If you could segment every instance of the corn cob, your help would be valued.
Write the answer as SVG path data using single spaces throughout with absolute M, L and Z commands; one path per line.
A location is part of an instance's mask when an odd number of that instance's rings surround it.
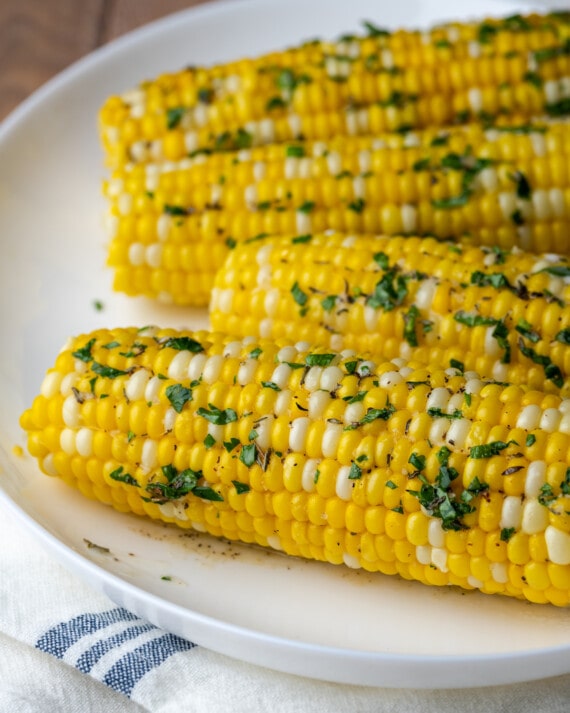
M 304 339 L 337 350 L 348 348 L 392 358 L 401 357 L 446 367 L 452 363 L 479 373 L 483 377 L 516 384 L 526 384 L 535 389 L 570 396 L 570 295 L 568 258 L 441 242 L 431 239 L 324 234 L 311 236 L 274 238 L 237 246 L 230 254 L 215 280 L 210 307 L 210 327 L 241 337 L 252 334 L 265 338 Z
M 567 512 L 570 467 L 570 402 L 526 387 L 483 382 L 476 373 L 396 361 L 375 363 L 352 352 L 337 353 L 249 338 L 241 341 L 219 335 L 148 328 L 101 330 L 71 339 L 48 372 L 33 405 L 21 417 L 30 452 L 45 473 L 59 477 L 85 494 L 118 509 L 235 540 L 273 548 L 291 555 L 395 575 L 433 585 L 451 585 L 566 607 L 570 600 L 570 519 Z
M 301 138 L 322 139 L 341 134 L 376 133 L 410 127 L 464 123 L 466 119 L 518 114 L 527 117 L 543 113 L 559 116 L 569 113 L 570 92 L 569 22 L 566 13 L 544 17 L 534 16 L 513 21 L 475 23 L 466 31 L 460 24 L 425 34 L 417 32 L 389 34 L 373 31 L 371 37 L 352 37 L 337 44 L 315 42 L 255 59 L 209 68 L 191 68 L 158 78 L 120 96 L 110 97 L 100 111 L 101 137 L 111 166 L 128 160 L 177 159 L 200 148 L 223 150 Z
M 132 295 L 139 294 L 181 304 L 206 305 L 215 272 L 219 268 L 229 246 L 261 234 L 306 234 L 328 230 L 391 235 L 405 233 L 450 238 L 468 234 L 474 243 L 569 253 L 570 245 L 570 123 L 557 123 L 536 129 L 520 126 L 511 131 L 462 129 L 421 138 L 419 147 L 388 148 L 397 143 L 387 136 L 377 145 L 373 139 L 352 141 L 345 152 L 340 139 L 317 146 L 301 144 L 267 148 L 268 161 L 261 162 L 261 148 L 250 155 L 234 154 L 223 163 L 217 155 L 153 171 L 137 166 L 116 176 L 107 189 L 111 199 L 109 263 L 115 270 L 114 288 Z M 300 152 L 318 154 L 314 160 L 297 156 Z M 215 183 L 205 183 L 219 169 Z
M 470 124 L 444 129 L 428 129 L 418 132 L 395 133 L 378 136 L 333 137 L 327 142 L 302 141 L 285 144 L 274 144 L 231 152 L 200 152 L 176 162 L 150 162 L 143 164 L 125 164 L 118 167 L 104 183 L 104 192 L 114 214 L 119 215 L 132 209 L 142 210 L 145 204 L 140 198 L 147 192 L 153 194 L 156 202 L 166 204 L 193 201 L 198 192 L 197 204 L 218 203 L 219 186 L 232 185 L 245 187 L 262 179 L 277 181 L 285 179 L 334 177 L 349 173 L 355 175 L 388 170 L 394 172 L 413 169 L 416 164 L 427 158 L 437 161 L 449 153 L 464 154 L 476 146 L 478 156 L 496 161 L 527 160 L 534 157 L 570 156 L 570 124 L 564 120 L 488 127 L 478 124 Z

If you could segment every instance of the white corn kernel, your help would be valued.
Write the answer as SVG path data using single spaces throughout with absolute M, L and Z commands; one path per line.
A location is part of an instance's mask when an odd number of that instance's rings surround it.
M 527 498 L 534 498 L 538 497 L 541 488 L 545 481 L 546 467 L 546 463 L 543 461 L 532 461 L 527 468 L 527 473 L 525 483 L 525 494 Z
M 554 564 L 566 566 L 570 564 L 570 534 L 560 530 L 550 525 L 545 529 L 545 539 L 549 560 Z
M 141 458 L 141 468 L 144 473 L 148 473 L 158 465 L 157 456 L 157 442 L 151 438 L 146 438 L 143 443 Z
M 308 404 L 309 408 L 308 414 L 311 419 L 321 419 L 324 411 L 331 399 L 330 395 L 328 391 L 318 390 L 311 393 Z
M 125 386 L 125 395 L 128 401 L 133 401 L 142 399 L 148 382 L 152 375 L 150 371 L 143 367 L 132 373 L 130 377 L 129 377 Z
M 437 547 L 433 547 L 431 553 L 431 563 L 438 569 L 443 572 L 448 572 L 447 562 L 448 552 L 445 548 Z
M 512 528 L 519 529 L 522 521 L 522 501 L 520 497 L 512 495 L 514 496 L 505 496 L 502 506 L 500 526 L 502 528 Z
M 68 455 L 73 455 L 76 451 L 75 435 L 75 431 L 69 428 L 63 428 L 60 434 L 60 445 L 62 450 Z
M 44 398 L 49 399 L 56 395 L 58 393 L 62 379 L 62 375 L 57 371 L 52 371 L 45 376 L 42 382 L 40 392 Z
M 65 398 L 62 408 L 62 417 L 65 425 L 71 428 L 76 428 L 80 422 L 80 410 L 79 405 L 74 395 L 72 394 Z
M 93 432 L 91 429 L 85 427 L 82 428 L 76 433 L 75 444 L 77 451 L 84 458 L 92 456 L 93 449 L 92 451 Z
M 523 510 L 521 528 L 524 533 L 529 534 L 533 534 L 544 531 L 548 524 L 549 518 L 548 509 L 534 498 L 526 500 L 523 506 Z
M 431 565 L 431 547 L 426 545 L 421 546 L 416 546 L 416 557 L 419 563 L 425 565 Z
M 305 444 L 308 428 L 310 423 L 310 419 L 306 417 L 298 417 L 300 418 L 293 419 L 290 424 L 289 447 L 293 452 L 303 452 L 305 448 Z
M 188 368 L 188 378 L 192 381 L 197 380 L 201 377 L 203 368 L 207 360 L 207 356 L 203 353 L 198 353 L 193 355 L 189 363 Z
M 341 500 L 350 501 L 352 497 L 353 481 L 349 478 L 350 466 L 341 466 L 338 471 L 336 482 L 336 494 Z
M 549 433 L 551 433 L 557 430 L 559 426 L 562 416 L 561 412 L 556 408 L 547 408 L 543 413 L 540 422 L 540 428 Z
M 445 533 L 443 529 L 440 521 L 435 519 L 431 519 L 428 526 L 428 540 L 431 546 L 440 548 L 444 546 L 445 540 Z
M 339 441 L 343 431 L 343 425 L 341 424 L 327 423 L 322 440 L 322 452 L 324 457 L 332 458 L 336 457 Z
M 529 404 L 521 410 L 517 418 L 516 427 L 529 431 L 536 429 L 542 416 L 542 410 L 537 404 Z
M 315 489 L 315 481 L 316 475 L 320 461 L 319 459 L 308 459 L 305 463 L 302 473 L 302 487 L 305 492 L 313 492 Z
M 333 365 L 325 368 L 322 373 L 320 379 L 320 388 L 329 391 L 334 391 L 338 386 L 345 373 L 337 366 Z

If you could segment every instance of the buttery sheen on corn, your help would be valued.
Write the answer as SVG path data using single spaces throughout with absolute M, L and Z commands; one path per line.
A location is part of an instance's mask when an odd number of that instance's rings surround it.
M 561 116 L 569 113 L 570 87 L 570 14 L 559 12 L 546 15 L 516 15 L 508 18 L 446 24 L 428 31 L 389 31 L 365 22 L 365 34 L 346 36 L 335 42 L 317 41 L 304 43 L 283 51 L 210 67 L 192 67 L 159 76 L 105 102 L 100 113 L 101 136 L 110 166 L 128 161 L 177 160 L 197 150 L 225 150 L 299 139 L 327 139 L 336 135 L 362 135 L 482 120 L 493 123 L 506 117 Z
M 455 363 L 484 377 L 570 396 L 570 262 L 566 256 L 543 254 L 438 241 L 433 238 L 366 236 L 327 232 L 323 234 L 265 238 L 235 246 L 215 278 L 210 305 L 210 327 L 242 337 L 253 334 L 266 338 L 304 339 L 334 350 L 349 348 L 391 358 L 404 357 L 446 367 Z
M 400 576 L 432 585 L 451 585 L 564 606 L 570 602 L 570 402 L 537 390 L 488 381 L 473 372 L 450 368 L 427 367 L 400 359 L 375 362 L 360 354 L 310 348 L 307 344 L 233 338 L 214 333 L 134 328 L 95 331 L 70 340 L 43 381 L 41 392 L 21 418 L 30 450 L 44 472 L 61 478 L 87 495 L 119 509 L 227 538 L 269 547 L 291 555 Z
M 152 163 L 124 167 L 115 171 L 104 189 L 109 200 L 108 222 L 110 237 L 108 264 L 115 270 L 114 287 L 119 291 L 181 304 L 206 305 L 214 276 L 231 246 L 265 234 L 308 234 L 329 229 L 357 233 L 432 235 L 441 239 L 456 239 L 466 234 L 473 243 L 564 253 L 570 253 L 570 122 L 556 121 L 487 129 L 478 125 L 378 137 L 336 138 L 328 142 L 300 142 L 221 154 L 201 155 L 178 162 Z

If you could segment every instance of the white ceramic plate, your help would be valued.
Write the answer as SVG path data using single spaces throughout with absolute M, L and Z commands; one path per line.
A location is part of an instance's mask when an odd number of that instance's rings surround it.
M 411 0 L 381 5 L 373 0 L 250 0 L 231 0 L 175 15 L 123 38 L 73 66 L 30 98 L 0 126 L 0 321 L 2 340 L 0 355 L 0 499 L 56 557 L 112 599 L 158 625 L 216 651 L 273 669 L 326 680 L 378 686 L 429 688 L 480 686 L 533 679 L 570 672 L 570 619 L 567 611 L 447 589 L 434 589 L 388 577 L 292 559 L 276 554 L 188 535 L 108 509 L 41 475 L 30 458 L 14 456 L 13 445 L 24 444 L 17 418 L 37 392 L 43 374 L 68 335 L 101 326 L 157 323 L 180 326 L 205 324 L 205 314 L 166 308 L 111 293 L 111 276 L 105 267 L 105 239 L 101 224 L 100 181 L 104 173 L 96 131 L 96 112 L 106 97 L 163 71 L 197 63 L 219 61 L 280 47 L 315 36 L 330 37 L 358 29 L 363 18 L 390 27 L 493 14 L 499 15 L 550 6 L 546 3 L 502 0 Z M 110 551 L 87 547 L 85 539 Z M 101 312 L 94 308 L 95 300 L 103 303 Z

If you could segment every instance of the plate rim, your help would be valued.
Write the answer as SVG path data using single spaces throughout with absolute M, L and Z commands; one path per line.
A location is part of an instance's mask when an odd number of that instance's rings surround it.
M 324 681 L 375 687 L 408 687 L 395 674 L 393 683 L 386 679 L 386 671 L 376 670 L 380 665 L 390 669 L 404 664 L 423 667 L 419 689 L 444 689 L 483 688 L 501 684 L 518 683 L 552 677 L 569 672 L 570 667 L 558 665 L 562 655 L 570 652 L 570 644 L 487 654 L 457 654 L 441 655 L 376 652 L 297 641 L 218 619 L 162 598 L 128 581 L 99 565 L 54 535 L 31 515 L 9 494 L 0 479 L 0 503 L 9 510 L 26 530 L 39 536 L 39 544 L 95 589 L 109 595 L 101 585 L 108 584 L 118 599 L 111 597 L 117 604 L 121 594 L 130 595 L 128 608 L 164 629 L 164 623 L 157 623 L 152 610 L 166 609 L 188 623 L 220 633 L 229 634 L 234 639 L 281 649 L 284 653 L 278 663 L 269 666 L 273 670 Z M 219 0 L 176 11 L 132 30 L 89 52 L 47 80 L 8 113 L 0 123 L 0 147 L 26 118 L 53 95 L 63 91 L 79 77 L 107 61 L 112 61 L 119 54 L 159 33 L 166 32 L 178 23 L 222 15 L 239 4 L 243 8 L 260 6 L 268 0 Z M 263 656 L 244 648 L 238 656 L 217 645 L 195 641 L 198 645 L 258 666 L 267 666 Z M 460 672 L 467 665 L 504 674 L 490 680 L 465 681 Z M 308 656 L 321 658 L 320 674 L 302 672 L 298 664 Z M 350 675 L 340 676 L 338 666 L 327 677 L 325 667 L 341 660 Z M 13 460 L 0 443 L 0 449 L 11 466 Z M 500 4 L 513 5 L 512 0 L 496 0 Z M 286 0 L 270 0 L 276 4 L 284 4 Z M 351 658 L 351 666 L 346 666 L 346 656 Z M 383 680 L 379 683 L 374 681 L 375 675 Z M 361 664 L 364 670 L 353 672 Z M 432 681 L 424 682 L 425 673 Z M 450 682 L 455 672 L 457 679 Z

